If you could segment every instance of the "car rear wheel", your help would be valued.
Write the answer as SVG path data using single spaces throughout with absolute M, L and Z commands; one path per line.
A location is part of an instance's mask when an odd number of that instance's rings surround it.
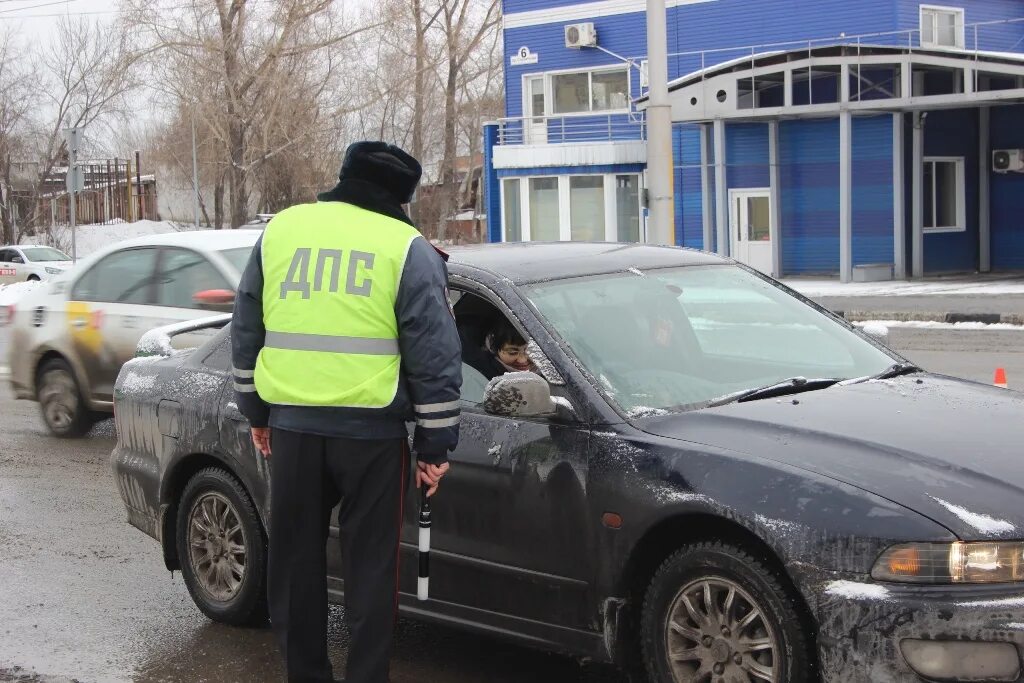
M 642 647 L 648 674 L 652 683 L 785 682 L 800 683 L 812 680 L 815 658 L 794 597 L 775 571 L 740 547 L 716 542 L 686 546 L 669 557 L 656 572 L 647 589 L 641 619 Z
M 177 552 L 186 585 L 196 605 L 212 620 L 233 625 L 245 625 L 266 622 L 266 542 L 255 507 L 246 491 L 235 478 L 222 469 L 208 468 L 199 472 L 188 482 L 179 502 L 176 527 Z
M 38 400 L 44 421 L 51 432 L 58 437 L 71 438 L 84 436 L 91 428 L 95 421 L 95 416 L 86 404 L 84 396 L 71 368 L 65 360 L 59 358 L 48 361 L 40 368 L 36 383 Z

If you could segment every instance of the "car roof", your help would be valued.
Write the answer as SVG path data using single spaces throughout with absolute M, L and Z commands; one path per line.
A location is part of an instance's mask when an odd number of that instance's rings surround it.
M 732 263 L 727 259 L 698 250 L 675 247 L 622 243 L 561 242 L 522 242 L 473 245 L 453 247 L 449 252 L 451 264 L 480 269 L 507 278 L 517 284 L 619 272 L 632 268 L 641 270 L 678 266 L 704 265 Z
M 255 229 L 228 229 L 226 230 L 189 230 L 141 236 L 131 238 L 117 242 L 110 246 L 121 248 L 131 246 L 171 246 L 188 247 L 206 251 L 213 251 L 254 245 L 263 230 Z

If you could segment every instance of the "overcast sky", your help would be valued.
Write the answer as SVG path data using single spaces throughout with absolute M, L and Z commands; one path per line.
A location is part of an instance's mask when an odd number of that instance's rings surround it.
M 116 0 L 0 0 L 0 24 L 11 27 L 21 36 L 32 42 L 39 41 L 48 41 L 53 34 L 59 17 L 66 14 L 75 15 L 83 14 L 89 18 L 104 20 L 112 19 L 116 13 Z

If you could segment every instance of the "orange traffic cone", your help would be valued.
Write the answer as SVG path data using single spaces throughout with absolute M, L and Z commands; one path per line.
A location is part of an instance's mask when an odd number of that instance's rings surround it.
M 995 372 L 994 382 L 994 386 L 1002 388 L 1008 388 L 1006 373 L 1004 368 L 997 368 Z

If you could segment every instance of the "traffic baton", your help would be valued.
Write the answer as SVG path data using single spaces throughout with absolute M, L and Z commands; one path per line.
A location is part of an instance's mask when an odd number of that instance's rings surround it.
M 429 567 L 430 545 L 431 511 L 429 500 L 427 494 L 428 488 L 425 484 L 421 484 L 421 496 L 419 522 L 419 537 L 418 548 L 419 552 L 418 589 L 417 597 L 421 601 L 427 600 L 429 596 Z

